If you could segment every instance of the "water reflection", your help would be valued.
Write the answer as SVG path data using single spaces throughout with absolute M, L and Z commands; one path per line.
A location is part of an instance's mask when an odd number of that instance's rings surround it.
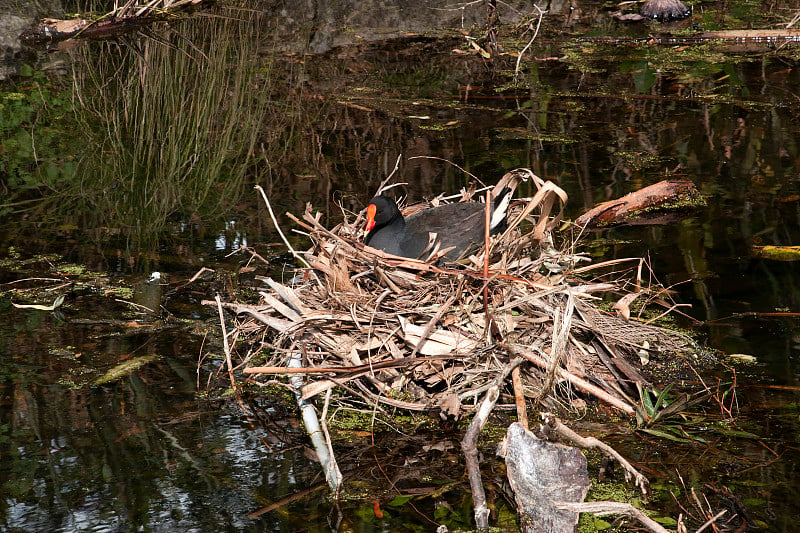
M 163 531 L 280 530 L 255 526 L 246 515 L 279 494 L 289 494 L 306 488 L 318 471 L 303 455 L 301 432 L 285 427 L 272 435 L 247 423 L 236 406 L 219 409 L 197 401 L 195 368 L 187 366 L 186 354 L 173 355 L 117 383 L 89 389 L 70 390 L 57 382 L 70 362 L 47 369 L 52 354 L 37 352 L 44 346 L 24 333 L 14 344 L 4 346 L 7 354 L 24 345 L 30 370 L 23 375 L 4 375 L 4 407 L 0 423 L 3 428 L 3 523 L 18 531 L 62 531 L 89 530 L 112 531 L 141 530 Z M 165 338 L 159 347 L 166 353 L 174 339 Z M 199 346 L 178 346 L 183 349 Z
M 41 216 L 68 231 L 73 228 L 92 231 L 99 242 L 115 238 L 127 243 L 128 249 L 147 257 L 157 252 L 160 238 L 179 220 L 189 218 L 208 224 L 230 217 L 248 183 L 263 181 L 266 175 L 264 162 L 272 159 L 275 141 L 261 137 L 265 124 L 282 131 L 285 115 L 270 103 L 270 73 L 257 59 L 254 42 L 245 35 L 266 25 L 265 19 L 254 14 L 248 21 L 225 17 L 195 18 L 180 25 L 180 31 L 161 31 L 157 37 L 124 40 L 123 47 L 118 43 L 85 43 L 70 52 L 74 67 L 74 91 L 44 96 L 49 100 L 75 103 L 58 117 L 62 137 L 57 144 L 43 141 L 37 146 L 46 159 L 38 161 L 33 174 L 20 173 L 17 180 L 23 182 L 8 199 L 8 204 L 29 199 L 31 187 L 44 193 L 34 207 L 22 210 L 41 223 Z M 51 119 L 54 102 L 44 101 L 43 114 Z M 22 224 L 12 230 L 18 237 L 34 229 Z M 69 145 L 70 155 L 64 160 L 62 143 Z M 51 161 L 51 150 L 58 153 Z
M 216 240 L 215 247 L 217 251 L 235 250 L 249 246 L 248 245 L 247 235 L 245 230 L 239 229 L 239 225 L 236 220 L 225 221 L 225 233 L 220 234 Z

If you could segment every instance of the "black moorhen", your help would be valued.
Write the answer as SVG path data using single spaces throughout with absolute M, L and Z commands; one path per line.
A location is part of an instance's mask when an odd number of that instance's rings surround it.
M 431 233 L 435 233 L 440 250 L 455 247 L 443 257 L 451 261 L 455 261 L 471 250 L 484 242 L 485 232 L 485 204 L 474 202 L 457 202 L 425 210 L 404 218 L 394 200 L 382 195 L 372 199 L 368 206 L 365 244 L 395 255 L 417 259 L 428 247 Z M 504 188 L 493 203 L 490 224 L 490 231 L 493 235 L 504 230 L 506 226 L 506 211 L 511 199 L 511 188 Z

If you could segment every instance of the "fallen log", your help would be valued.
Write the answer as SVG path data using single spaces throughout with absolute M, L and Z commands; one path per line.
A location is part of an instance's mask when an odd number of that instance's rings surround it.
M 661 224 L 672 221 L 675 217 L 682 217 L 695 208 L 707 205 L 705 201 L 692 182 L 684 180 L 665 180 L 628 194 L 618 199 L 601 203 L 591 209 L 576 220 L 576 224 L 587 229 L 621 225 L 632 225 Z
M 213 2 L 213 0 L 163 0 L 159 2 L 152 2 L 143 6 L 130 2 L 96 20 L 87 18 L 61 19 L 44 18 L 35 26 L 24 31 L 19 37 L 22 42 L 29 45 L 33 45 L 58 42 L 73 38 L 106 39 L 137 30 L 142 27 L 159 21 L 172 20 L 177 13 L 190 11 Z
M 758 43 L 775 44 L 800 41 L 800 30 L 794 29 L 737 29 L 733 30 L 717 30 L 682 34 L 660 33 L 644 37 L 634 36 L 612 36 L 608 35 L 580 37 L 580 42 L 591 42 L 609 44 L 627 44 L 639 42 L 644 43 L 670 46 L 681 45 L 704 44 L 712 42 Z M 641 15 L 637 14 L 624 15 L 620 14 L 616 18 L 627 21 L 635 21 L 645 19 Z

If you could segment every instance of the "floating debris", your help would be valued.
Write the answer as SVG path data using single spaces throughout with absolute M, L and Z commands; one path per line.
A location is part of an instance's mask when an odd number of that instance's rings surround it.
M 151 354 L 130 359 L 119 364 L 109 370 L 102 376 L 96 379 L 93 383 L 95 386 L 104 384 L 119 380 L 131 374 L 151 362 L 157 360 L 160 356 L 153 354 Z
M 12 302 L 10 303 L 15 307 L 21 309 L 27 309 L 47 311 L 53 311 L 60 307 L 63 303 L 65 299 L 65 295 L 59 295 L 54 301 L 52 305 L 30 304 L 19 304 Z

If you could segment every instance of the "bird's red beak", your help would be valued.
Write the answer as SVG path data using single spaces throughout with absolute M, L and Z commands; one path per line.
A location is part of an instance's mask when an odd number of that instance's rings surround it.
M 370 204 L 367 209 L 367 221 L 365 229 L 365 234 L 368 234 L 375 226 L 375 221 L 376 207 L 374 204 Z

